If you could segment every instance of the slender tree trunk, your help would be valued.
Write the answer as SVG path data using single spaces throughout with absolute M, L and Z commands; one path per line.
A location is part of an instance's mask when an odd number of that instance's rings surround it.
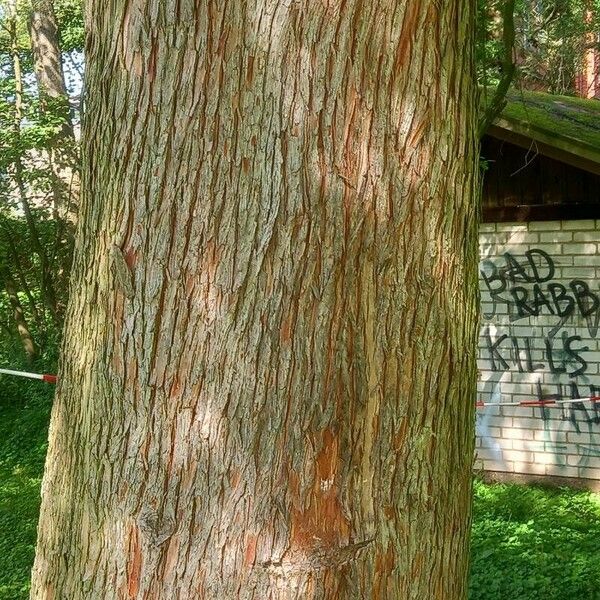
M 35 218 L 27 197 L 27 191 L 23 177 L 24 168 L 20 157 L 16 157 L 15 162 L 14 178 L 16 182 L 19 201 L 22 210 L 28 227 L 29 237 L 33 251 L 38 257 L 40 264 L 40 286 L 45 306 L 51 315 L 57 325 L 61 324 L 61 317 L 58 306 L 50 264 L 46 250 L 43 245 L 41 240 Z
M 63 116 L 66 126 L 70 127 L 69 134 L 73 135 L 69 109 L 68 94 L 63 70 L 62 55 L 60 47 L 58 25 L 52 0 L 31 0 L 31 12 L 29 22 L 29 29 L 34 60 L 36 77 L 43 103 L 49 98 L 62 100 L 65 108 Z
M 84 195 L 59 386 L 53 414 L 31 597 L 35 599 L 450 600 L 466 598 L 474 410 L 477 279 L 476 199 L 477 131 L 473 67 L 474 5 L 466 0 L 356 0 L 320 2 L 267 0 L 178 2 L 88 0 L 88 104 L 84 129 Z
M 38 309 L 37 302 L 28 284 L 25 271 L 15 243 L 14 236 L 8 223 L 2 223 L 1 226 L 4 232 L 4 239 L 13 267 L 14 267 L 20 288 L 27 297 L 30 311 L 39 329 L 44 329 L 44 324 Z
M 55 291 L 49 266 L 48 256 L 40 238 L 35 218 L 27 197 L 27 190 L 24 178 L 24 166 L 21 156 L 16 156 L 14 163 L 14 171 L 13 175 L 16 185 L 19 202 L 26 221 L 33 250 L 38 256 L 40 263 L 40 285 L 46 306 L 56 322 L 60 322 Z M 9 31 L 11 43 L 11 54 L 15 86 L 15 96 L 13 122 L 14 132 L 18 140 L 21 134 L 21 127 L 24 116 L 23 111 L 23 76 L 18 44 L 16 2 L 12 0 L 9 4 Z
M 17 331 L 22 344 L 26 357 L 30 363 L 35 359 L 37 352 L 35 343 L 32 335 L 21 303 L 17 292 L 17 288 L 13 278 L 8 268 L 3 267 L 0 270 L 0 275 L 12 309 L 13 309 L 13 316 Z
M 79 160 L 70 111 L 69 98 L 64 73 L 58 26 L 53 0 L 31 0 L 31 12 L 29 22 L 29 29 L 36 76 L 41 102 L 42 110 L 50 110 L 62 120 L 63 125 L 52 148 L 48 149 L 50 167 L 53 173 L 53 191 L 56 208 L 61 219 L 68 223 L 74 223 L 78 209 L 80 191 Z M 72 238 L 73 233 L 69 227 L 68 236 Z

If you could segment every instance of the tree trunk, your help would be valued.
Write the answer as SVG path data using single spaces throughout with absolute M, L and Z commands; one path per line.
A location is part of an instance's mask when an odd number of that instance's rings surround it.
M 19 298 L 14 280 L 8 268 L 2 266 L 0 273 L 7 296 L 13 312 L 13 316 L 18 334 L 28 361 L 31 362 L 35 359 L 37 352 L 35 343 L 27 322 L 23 308 Z
M 36 79 L 43 105 L 49 99 L 60 100 L 62 105 L 62 114 L 65 124 L 65 134 L 73 135 L 69 107 L 69 99 L 64 75 L 61 51 L 60 47 L 58 25 L 52 0 L 31 0 L 31 13 L 29 21 L 29 29 L 32 51 L 34 59 Z
M 40 285 L 45 304 L 57 324 L 62 321 L 59 317 L 56 296 L 49 263 L 48 256 L 40 238 L 35 218 L 28 200 L 24 174 L 25 169 L 21 154 L 14 158 L 14 167 L 13 176 L 16 186 L 18 200 L 28 228 L 30 242 L 33 250 L 40 260 Z M 16 139 L 20 139 L 21 133 L 21 128 L 24 117 L 23 98 L 24 94 L 23 83 L 23 74 L 18 43 L 17 18 L 17 5 L 15 0 L 11 0 L 8 5 L 9 13 L 8 30 L 10 37 L 10 45 L 14 79 L 15 95 L 13 121 L 13 129 Z
M 84 194 L 58 393 L 53 412 L 31 598 L 39 599 L 392 600 L 466 598 L 475 387 L 477 158 L 474 71 L 474 5 L 466 0 L 297 1 L 165 2 L 88 0 L 87 117 L 84 126 Z
M 66 86 L 60 44 L 58 24 L 54 8 L 53 0 L 31 0 L 31 12 L 29 22 L 29 31 L 42 110 L 51 112 L 61 120 L 62 126 L 52 147 L 48 148 L 48 157 L 52 174 L 52 187 L 56 214 L 64 225 L 64 230 L 71 245 L 73 240 L 73 224 L 76 218 L 79 203 L 80 187 L 79 159 L 71 115 L 68 91 Z M 71 264 L 63 265 L 68 274 Z
M 44 330 L 44 323 L 39 311 L 36 300 L 27 281 L 26 273 L 23 267 L 22 261 L 16 246 L 14 235 L 11 231 L 11 227 L 5 222 L 0 221 L 0 227 L 3 231 L 3 236 L 7 251 L 4 260 L 11 262 L 16 274 L 20 288 L 26 296 L 28 300 L 29 308 L 39 330 Z

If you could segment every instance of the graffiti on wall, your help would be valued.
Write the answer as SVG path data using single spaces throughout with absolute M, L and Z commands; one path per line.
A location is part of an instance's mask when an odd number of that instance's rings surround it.
M 544 250 L 532 249 L 526 252 L 522 260 L 510 253 L 503 254 L 503 264 L 499 265 L 488 259 L 482 262 L 481 277 L 487 293 L 492 304 L 492 310 L 483 314 L 484 321 L 490 321 L 497 315 L 500 308 L 505 307 L 510 323 L 531 317 L 548 316 L 556 321 L 544 337 L 543 360 L 534 361 L 530 336 L 519 337 L 506 332 L 494 336 L 489 325 L 483 333 L 490 356 L 492 370 L 503 372 L 516 368 L 521 372 L 549 371 L 554 374 L 566 373 L 571 377 L 576 377 L 587 372 L 585 354 L 589 349 L 579 334 L 570 334 L 563 328 L 573 316 L 584 320 L 590 337 L 597 338 L 600 317 L 600 300 L 597 294 L 591 290 L 587 282 L 579 279 L 572 279 L 567 285 L 554 279 L 556 268 L 553 260 Z
M 542 249 L 532 248 L 519 255 L 507 252 L 496 258 L 483 260 L 480 269 L 482 286 L 483 316 L 482 344 L 491 376 L 486 383 L 487 399 L 492 402 L 502 402 L 502 376 L 510 371 L 534 375 L 528 381 L 535 381 L 536 394 L 533 398 L 541 404 L 535 409 L 548 435 L 543 441 L 540 450 L 560 453 L 566 450 L 566 432 L 577 432 L 578 453 L 583 467 L 590 456 L 599 456 L 597 434 L 600 430 L 600 403 L 563 403 L 551 408 L 545 405 L 545 401 L 560 401 L 600 395 L 600 386 L 592 381 L 587 354 L 595 349 L 600 327 L 600 297 L 587 281 L 577 278 L 567 280 L 557 277 L 558 269 L 554 259 Z

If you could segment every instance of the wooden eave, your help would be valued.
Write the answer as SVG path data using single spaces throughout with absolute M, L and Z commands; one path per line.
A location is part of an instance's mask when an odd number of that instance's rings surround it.
M 563 136 L 559 136 L 546 130 L 527 123 L 505 118 L 499 118 L 489 129 L 487 134 L 496 138 L 530 150 L 533 154 L 538 153 L 592 173 L 600 176 L 600 150 L 588 143 Z

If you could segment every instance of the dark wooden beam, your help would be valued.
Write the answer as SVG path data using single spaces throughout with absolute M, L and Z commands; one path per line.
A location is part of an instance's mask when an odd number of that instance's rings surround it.
M 484 207 L 482 211 L 482 219 L 483 223 L 504 222 L 548 221 L 561 220 L 600 219 L 600 204 L 573 204 L 547 205 L 539 204 L 539 205 L 495 207 Z

